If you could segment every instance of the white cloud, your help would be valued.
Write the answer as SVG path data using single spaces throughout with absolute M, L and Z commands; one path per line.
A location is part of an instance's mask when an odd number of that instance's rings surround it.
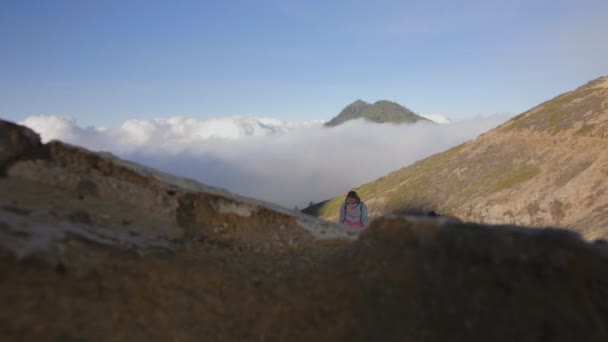
M 430 120 L 438 124 L 447 124 L 451 122 L 451 120 L 442 114 L 434 113 L 430 113 L 432 114 L 418 114 L 421 116 Z
M 80 128 L 74 119 L 54 116 L 37 116 L 28 118 L 22 123 L 38 132 L 44 141 L 56 139 L 98 151 L 109 151 L 123 158 L 181 176 L 192 178 L 213 186 L 224 188 L 236 193 L 277 203 L 287 207 L 304 207 L 311 201 L 321 201 L 373 180 L 428 156 L 474 138 L 508 119 L 506 115 L 483 117 L 441 125 L 422 123 L 408 125 L 376 124 L 358 120 L 330 128 L 322 127 L 321 122 L 293 124 L 274 119 L 228 118 L 203 121 L 181 117 L 164 119 L 126 121 L 119 129 Z
M 74 140 L 79 133 L 80 128 L 76 125 L 76 121 L 74 118 L 65 116 L 33 116 L 20 123 L 31 128 L 42 135 L 45 142 L 54 139 L 61 139 L 69 141 Z

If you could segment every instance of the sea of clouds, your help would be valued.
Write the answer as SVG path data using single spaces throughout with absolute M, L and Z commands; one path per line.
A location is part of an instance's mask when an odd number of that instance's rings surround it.
M 180 176 L 191 178 L 212 186 L 223 188 L 238 194 L 269 201 L 290 208 L 304 208 L 311 202 L 318 202 L 346 192 L 426 157 L 472 139 L 507 120 L 510 115 L 497 115 L 450 122 L 442 116 L 427 116 L 443 124 L 419 123 L 408 125 L 378 124 L 356 119 L 332 128 L 323 127 L 323 122 L 287 123 L 277 119 L 235 117 L 204 120 L 180 117 L 125 121 L 119 128 L 80 127 L 74 118 L 58 116 L 31 116 L 20 123 L 38 132 L 44 142 L 55 139 L 96 151 L 106 151 L 129 160 Z

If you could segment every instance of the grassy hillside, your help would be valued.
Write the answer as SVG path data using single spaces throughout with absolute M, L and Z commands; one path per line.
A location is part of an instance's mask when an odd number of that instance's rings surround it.
M 434 211 L 467 220 L 488 223 L 512 223 L 533 226 L 560 226 L 579 231 L 589 238 L 608 238 L 608 78 L 602 77 L 572 91 L 559 96 L 517 116 L 493 130 L 482 135 L 476 139 L 429 157 L 357 188 L 362 198 L 369 206 L 371 215 L 375 217 L 393 212 Z M 306 209 L 307 213 L 331 220 L 337 219 L 338 207 L 346 194 L 340 195 Z

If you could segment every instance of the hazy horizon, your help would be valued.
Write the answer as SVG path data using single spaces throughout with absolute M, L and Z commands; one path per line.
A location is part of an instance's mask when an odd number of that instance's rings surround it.
M 474 138 L 508 119 L 510 115 L 499 115 L 441 124 L 420 123 L 409 125 L 379 124 L 358 120 L 353 120 L 332 128 L 322 127 L 322 121 L 291 123 L 269 118 L 223 118 L 204 120 L 183 117 L 161 118 L 145 120 L 128 120 L 116 128 L 82 127 L 74 118 L 51 116 L 35 116 L 20 122 L 38 132 L 44 142 L 55 139 L 97 151 L 110 152 L 119 157 L 183 177 L 187 177 L 211 186 L 222 188 L 241 195 L 264 200 L 289 208 L 303 208 L 311 202 L 318 202 L 335 196 L 397 170 L 419 160 Z

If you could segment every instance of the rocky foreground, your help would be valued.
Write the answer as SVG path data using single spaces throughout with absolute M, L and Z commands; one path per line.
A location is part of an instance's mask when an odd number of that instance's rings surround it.
M 3 341 L 318 341 L 396 340 L 413 341 L 608 341 L 608 246 L 603 242 L 588 243 L 572 232 L 555 229 L 529 229 L 512 226 L 485 226 L 443 218 L 389 216 L 377 219 L 362 234 L 336 224 L 161 173 L 102 154 L 94 153 L 58 142 L 43 145 L 32 130 L 0 120 L 0 330 Z

